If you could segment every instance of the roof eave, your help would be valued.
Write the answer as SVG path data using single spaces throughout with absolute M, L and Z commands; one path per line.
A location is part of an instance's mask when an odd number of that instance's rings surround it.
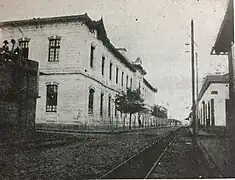
M 233 4 L 233 0 L 229 0 L 229 1 L 225 15 L 223 20 L 218 34 L 215 42 L 214 46 L 213 46 L 210 54 L 213 55 L 226 55 L 230 48 L 231 44 L 234 40 L 234 13 Z

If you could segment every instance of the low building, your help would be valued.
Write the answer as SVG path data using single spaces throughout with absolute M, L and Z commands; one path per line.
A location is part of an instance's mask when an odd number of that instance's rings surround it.
M 226 126 L 226 122 L 228 109 L 229 89 L 228 73 L 224 75 L 210 75 L 206 76 L 204 82 L 200 91 L 199 96 L 197 101 L 198 105 L 198 118 L 201 126 Z
M 216 56 L 223 55 L 228 56 L 229 74 L 229 99 L 228 103 L 231 108 L 228 112 L 228 119 L 227 123 L 228 127 L 230 127 L 234 126 L 235 129 L 235 125 L 234 121 L 235 117 L 234 111 L 235 103 L 234 105 L 235 93 L 235 75 L 234 71 L 235 67 L 234 60 L 235 62 L 234 53 L 234 4 L 233 0 L 228 0 L 228 4 L 225 15 L 218 34 L 214 45 L 211 51 L 211 55 L 218 55 Z
M 0 48 L 0 120 L 1 118 L 0 124 L 1 142 L 25 141 L 33 136 L 35 129 L 36 101 L 38 97 L 38 63 L 34 61 L 29 60 L 21 56 L 21 53 L 17 54 L 17 51 L 13 53 L 5 46 L 4 48 Z
M 127 88 L 140 88 L 142 94 L 144 98 L 150 101 L 154 100 L 154 95 L 157 91 L 145 78 L 146 73 L 141 64 L 131 62 L 109 41 L 104 25 L 103 20 L 95 21 L 91 20 L 86 13 L 85 15 L 68 16 L 12 21 L 4 22 L 0 23 L 1 32 L 3 38 L 14 37 L 27 52 L 27 56 L 32 59 L 37 59 L 39 63 L 40 78 L 39 83 L 39 94 L 41 97 L 37 104 L 36 123 L 68 124 L 75 125 L 82 128 L 96 126 L 100 129 L 103 127 L 122 127 L 127 125 L 128 121 L 125 121 L 125 116 L 116 111 L 114 102 L 116 94 L 127 90 Z
M 230 144 L 226 147 L 230 149 L 228 157 L 229 161 L 229 163 L 232 163 L 226 168 L 230 170 L 229 175 L 229 177 L 234 177 L 235 161 L 235 132 L 234 134 L 235 128 L 235 75 L 234 71 L 235 67 L 235 56 L 234 51 L 235 53 L 234 40 L 234 0 L 228 0 L 228 4 L 225 15 L 215 42 L 214 46 L 213 46 L 211 51 L 211 55 L 225 55 L 228 57 L 229 73 L 229 93 L 228 108 L 229 106 L 228 112 L 227 121 L 226 125 L 228 129 L 229 138 L 229 142 Z

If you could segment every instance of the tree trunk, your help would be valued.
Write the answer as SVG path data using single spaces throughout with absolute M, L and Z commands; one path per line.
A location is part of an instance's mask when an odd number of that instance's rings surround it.
M 129 124 L 129 129 L 131 129 L 131 119 L 132 113 L 130 113 Z

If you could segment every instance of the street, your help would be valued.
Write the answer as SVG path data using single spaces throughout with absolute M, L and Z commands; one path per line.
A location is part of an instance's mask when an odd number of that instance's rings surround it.
M 96 178 L 100 176 L 110 169 L 155 141 L 176 128 L 169 127 L 171 128 L 151 129 L 143 131 L 126 133 L 114 135 L 97 135 L 92 137 L 91 139 L 82 141 L 81 139 L 77 142 L 67 145 L 50 148 L 45 147 L 41 149 L 20 150 L 14 147 L 8 150 L 4 150 L 1 157 L 1 179 L 7 178 L 12 179 L 70 179 Z

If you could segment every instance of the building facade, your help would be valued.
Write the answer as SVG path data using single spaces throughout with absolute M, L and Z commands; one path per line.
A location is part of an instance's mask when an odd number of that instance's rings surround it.
M 227 74 L 225 75 L 207 75 L 205 79 L 199 94 L 199 98 L 197 102 L 198 104 L 198 118 L 201 126 L 226 126 L 227 113 L 228 109 L 227 104 L 228 104 L 229 94 L 229 85 L 228 76 Z
M 127 88 L 140 88 L 141 92 L 147 103 L 151 102 L 156 91 L 144 77 L 146 73 L 140 65 L 132 63 L 120 52 L 113 46 L 107 36 L 102 19 L 98 21 L 92 21 L 87 14 L 82 15 L 57 17 L 4 22 L 0 23 L 0 26 L 3 39 L 12 38 L 18 39 L 22 48 L 26 48 L 27 54 L 30 59 L 35 59 L 39 61 L 40 80 L 39 81 L 39 92 L 40 98 L 37 103 L 36 120 L 37 123 L 46 123 L 75 124 L 79 126 L 86 126 L 92 125 L 101 127 L 112 126 L 124 126 L 129 122 L 123 120 L 123 115 L 115 110 L 115 106 L 114 102 L 116 94 L 127 90 Z

